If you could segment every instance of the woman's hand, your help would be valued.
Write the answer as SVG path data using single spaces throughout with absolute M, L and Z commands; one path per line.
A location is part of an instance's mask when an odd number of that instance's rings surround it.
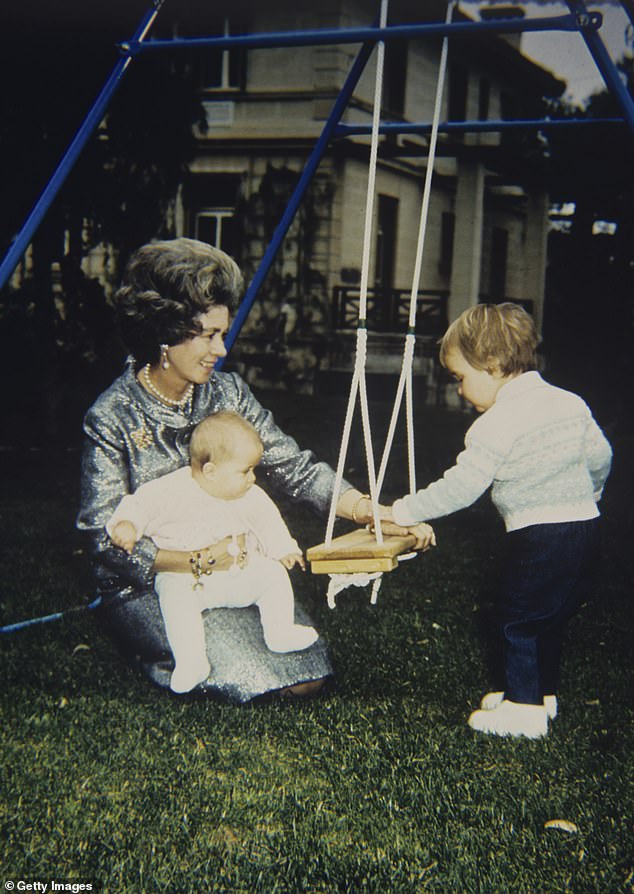
M 236 557 L 228 553 L 227 548 L 232 542 L 230 536 L 221 541 L 200 551 L 203 557 L 201 558 L 202 564 L 208 568 L 210 572 L 222 571 L 226 571 L 230 569 L 236 561 Z
M 196 554 L 200 553 L 200 566 L 203 573 L 229 570 L 236 561 L 236 556 L 229 553 L 228 549 L 233 544 L 233 538 L 229 536 L 203 549 L 192 551 Z M 153 567 L 154 572 L 192 573 L 191 551 L 186 551 L 159 549 Z M 239 535 L 237 538 L 239 550 L 243 550 L 245 545 L 245 535 Z M 236 553 L 233 548 L 232 553 Z
M 371 518 L 372 509 L 370 498 L 354 488 L 350 488 L 341 496 L 337 504 L 336 511 L 337 516 L 353 521 L 358 524 L 367 524 Z M 362 517 L 367 513 L 368 506 L 370 515 L 365 522 Z
M 369 496 L 355 489 L 350 489 L 343 494 L 337 505 L 337 514 L 341 517 L 351 520 L 356 524 L 363 526 L 372 523 L 374 519 L 372 508 L 372 502 Z M 380 520 L 387 519 L 388 515 L 391 511 L 389 507 L 379 504 L 378 507 Z

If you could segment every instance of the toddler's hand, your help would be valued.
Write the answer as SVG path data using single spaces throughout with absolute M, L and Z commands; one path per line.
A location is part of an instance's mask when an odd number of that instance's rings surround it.
M 123 520 L 117 523 L 113 528 L 111 532 L 110 537 L 113 543 L 130 554 L 133 550 L 138 538 L 135 526 L 131 522 Z
M 396 524 L 393 517 L 392 507 L 380 507 L 380 512 L 379 516 L 381 523 L 381 529 L 383 534 L 390 535 L 403 535 L 407 533 L 412 534 L 416 538 L 415 549 L 425 551 L 436 544 L 435 532 L 431 526 L 422 522 L 416 525 L 408 526 L 401 526 Z
M 431 526 L 425 523 L 420 523 L 416 525 L 407 527 L 401 526 L 390 520 L 382 520 L 381 525 L 382 534 L 387 535 L 403 536 L 410 533 L 417 539 L 413 549 L 425 551 L 436 544 L 435 532 Z
M 293 553 L 281 558 L 280 561 L 284 567 L 288 570 L 292 569 L 297 564 L 302 570 L 306 571 L 306 564 L 302 553 Z
M 436 545 L 436 538 L 434 530 L 429 524 L 424 523 L 420 523 L 417 525 L 408 527 L 407 530 L 416 537 L 415 549 L 425 551 L 431 547 Z

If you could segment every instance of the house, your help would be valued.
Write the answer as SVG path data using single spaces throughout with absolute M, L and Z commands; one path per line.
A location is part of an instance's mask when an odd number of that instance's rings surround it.
M 201 91 L 208 129 L 199 133 L 198 154 L 183 187 L 176 218 L 179 232 L 220 244 L 239 259 L 249 279 L 256 268 L 360 47 L 349 44 L 247 49 L 207 50 L 200 53 Z M 477 301 L 519 300 L 541 321 L 546 259 L 548 195 L 539 181 L 539 161 L 545 149 L 539 134 L 514 131 L 440 134 L 420 281 L 422 304 L 418 325 L 423 358 L 448 321 Z M 362 134 L 333 140 L 242 330 L 234 355 L 261 364 L 257 374 L 311 381 L 315 368 L 349 368 L 358 301 L 369 157 L 369 136 Z M 428 142 L 426 134 L 384 134 L 380 143 L 369 276 L 368 327 L 379 352 L 378 369 L 397 370 L 412 283 Z M 521 54 L 518 35 L 452 38 L 441 121 L 541 118 L 543 97 L 559 96 L 566 85 Z M 286 0 L 276 0 L 263 6 L 250 3 L 215 4 L 216 21 L 205 23 L 204 33 L 224 35 L 351 28 L 372 25 L 375 3 L 333 0 L 311 10 Z M 439 36 L 386 43 L 382 120 L 405 123 L 431 121 L 441 48 Z M 341 120 L 346 124 L 371 123 L 376 53 L 372 54 Z M 439 0 L 424 4 L 405 2 L 391 4 L 389 24 L 419 24 L 445 20 L 446 4 Z M 181 25 L 181 35 L 200 33 L 200 21 Z M 518 15 L 517 6 L 501 14 Z
M 248 280 L 253 276 L 358 53 L 360 43 L 315 43 L 311 45 L 187 50 L 197 70 L 207 126 L 197 131 L 197 152 L 174 202 L 173 225 L 176 235 L 189 235 L 221 246 L 238 259 Z M 548 197 L 539 177 L 545 143 L 534 131 L 448 132 L 439 137 L 420 282 L 421 310 L 418 317 L 417 372 L 434 377 L 434 343 L 448 321 L 477 301 L 515 300 L 524 303 L 541 323 L 545 275 Z M 331 140 L 233 349 L 231 361 L 261 379 L 313 386 L 317 372 L 350 369 L 357 315 L 369 160 L 369 134 L 360 133 Z M 424 132 L 390 133 L 381 136 L 369 264 L 368 321 L 374 368 L 383 374 L 398 371 L 413 276 L 429 138 Z M 451 39 L 441 121 L 459 122 L 542 117 L 542 98 L 561 95 L 566 85 L 522 55 L 518 37 L 489 34 Z M 379 6 L 370 0 L 327 0 L 310 8 L 291 0 L 208 2 L 190 0 L 161 10 L 153 34 L 163 38 L 351 29 L 371 26 Z M 423 35 L 386 42 L 382 119 L 399 125 L 431 121 L 441 52 L 441 37 Z M 376 52 L 372 53 L 340 121 L 349 125 L 369 125 L 372 117 Z M 413 25 L 445 21 L 446 0 L 392 0 L 388 24 Z M 523 15 L 515 3 L 501 13 L 507 16 Z M 488 6 L 481 16 L 500 14 Z M 458 9 L 457 21 L 471 21 Z

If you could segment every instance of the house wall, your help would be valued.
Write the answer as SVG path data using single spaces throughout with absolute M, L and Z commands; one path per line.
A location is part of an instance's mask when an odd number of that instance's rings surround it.
M 453 319 L 465 308 L 490 296 L 493 277 L 491 265 L 493 232 L 505 230 L 507 251 L 504 299 L 530 301 L 539 324 L 542 315 L 548 196 L 498 176 L 483 160 L 464 151 L 486 151 L 500 142 L 499 134 L 470 134 L 461 137 L 440 135 L 426 230 L 420 289 L 449 293 L 448 318 Z M 301 171 L 358 51 L 358 45 L 250 50 L 245 91 L 202 91 L 209 111 L 209 131 L 199 134 L 199 154 L 191 166 L 192 174 L 239 175 L 243 200 L 254 202 L 265 178 L 273 172 Z M 334 143 L 318 168 L 318 189 L 329 196 L 315 205 L 309 255 L 300 256 L 303 224 L 294 222 L 266 291 L 242 332 L 261 335 L 283 305 L 296 324 L 323 334 L 330 330 L 330 300 L 335 287 L 358 280 L 361 271 L 370 137 L 358 136 Z M 412 286 L 426 164 L 425 155 L 378 160 L 376 193 L 398 200 L 393 288 L 408 291 Z M 251 32 L 308 30 L 370 24 L 375 13 L 373 2 L 330 0 L 311 11 L 284 0 L 256 7 L 247 4 Z M 407 76 L 402 119 L 412 121 L 432 121 L 441 45 L 440 39 L 411 40 L 407 48 Z M 514 90 L 512 77 L 501 77 L 500 63 L 478 52 L 462 53 L 463 40 L 456 58 L 467 63 L 466 118 L 476 120 L 482 111 L 482 89 L 488 91 L 487 118 L 503 118 L 502 93 Z M 366 67 L 342 120 L 349 123 L 371 123 L 375 73 L 374 56 Z M 241 259 L 249 279 L 265 250 L 270 233 L 254 223 Z M 442 213 L 456 217 L 450 270 L 440 265 Z M 392 20 L 416 21 L 421 5 L 407 2 L 395 5 Z M 388 139 L 400 145 L 427 146 L 428 138 L 410 134 Z M 376 200 L 370 256 L 369 285 L 375 283 Z M 448 118 L 451 71 L 447 71 L 441 120 Z M 430 18 L 443 18 L 441 2 L 424 7 Z M 301 256 L 311 269 L 308 281 L 297 276 Z M 184 231 L 189 225 L 186 207 L 177 216 Z
M 381 166 L 377 172 L 376 192 L 398 199 L 398 213 L 394 288 L 409 290 L 412 286 L 419 231 L 424 179 L 424 169 L 405 177 L 400 171 Z M 341 173 L 341 194 L 336 224 L 338 249 L 336 255 L 340 267 L 361 270 L 367 194 L 368 166 L 363 161 L 348 160 Z M 448 190 L 437 189 L 432 195 L 427 219 L 420 289 L 441 290 L 448 288 L 448 279 L 439 272 L 440 248 L 440 221 L 442 212 L 453 210 L 453 196 Z M 369 282 L 374 282 L 376 257 L 373 249 L 370 257 Z M 336 279 L 338 272 L 334 264 L 332 274 Z M 373 214 L 376 220 L 376 202 Z

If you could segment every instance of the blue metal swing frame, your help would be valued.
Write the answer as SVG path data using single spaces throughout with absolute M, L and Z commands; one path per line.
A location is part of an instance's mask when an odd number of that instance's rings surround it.
M 627 125 L 634 135 L 634 102 L 598 32 L 603 20 L 600 13 L 587 10 L 584 0 L 566 0 L 570 14 L 530 19 L 498 19 L 476 22 L 434 23 L 395 26 L 266 33 L 262 34 L 163 40 L 146 39 L 165 1 L 154 0 L 140 21 L 131 39 L 119 45 L 121 55 L 83 122 L 21 228 L 0 265 L 0 290 L 4 287 L 28 248 L 36 231 L 91 136 L 101 121 L 113 96 L 133 60 L 148 53 L 186 48 L 206 47 L 222 50 L 233 48 L 262 48 L 362 43 L 361 47 L 295 187 L 293 193 L 242 301 L 226 339 L 227 351 L 232 347 L 250 311 L 306 191 L 333 137 L 343 137 L 370 132 L 370 126 L 341 124 L 341 118 L 374 47 L 377 42 L 420 37 L 464 37 L 486 33 L 511 33 L 560 30 L 581 34 L 606 85 L 619 102 L 624 118 L 590 119 L 443 122 L 439 127 L 442 132 L 474 132 L 582 126 L 602 124 Z M 96 608 L 100 602 L 98 598 L 87 605 L 0 627 L 0 633 L 9 633 L 38 624 L 60 619 L 71 612 Z M 381 126 L 381 133 L 428 133 L 432 123 L 415 123 L 386 123 Z M 634 27 L 634 0 L 621 0 L 621 4 Z
M 634 101 L 626 87 L 598 32 L 602 22 L 601 14 L 587 10 L 584 0 L 565 0 L 571 12 L 566 15 L 524 20 L 498 19 L 480 22 L 434 23 L 395 26 L 268 33 L 264 34 L 160 40 L 146 40 L 147 36 L 165 0 L 154 0 L 129 41 L 120 44 L 121 56 L 57 167 L 14 240 L 0 266 L 0 290 L 4 286 L 22 258 L 43 218 L 100 121 L 132 60 L 146 53 L 196 47 L 207 47 L 222 50 L 238 47 L 251 48 L 356 43 L 363 44 L 311 154 L 271 243 L 264 256 L 244 299 L 245 309 L 237 314 L 226 344 L 231 347 L 254 301 L 255 297 L 331 138 L 370 132 L 368 128 L 340 124 L 341 116 L 376 42 L 427 36 L 451 36 L 462 37 L 487 33 L 518 33 L 528 31 L 576 31 L 581 34 L 606 84 L 616 97 L 623 112 L 623 119 L 568 119 L 560 124 L 570 127 L 590 124 L 626 123 L 634 134 Z M 512 128 L 553 128 L 561 123 L 545 120 L 444 122 L 440 131 L 500 131 Z M 429 132 L 430 123 L 383 125 L 382 133 Z M 634 26 L 634 3 L 630 0 L 620 1 Z

